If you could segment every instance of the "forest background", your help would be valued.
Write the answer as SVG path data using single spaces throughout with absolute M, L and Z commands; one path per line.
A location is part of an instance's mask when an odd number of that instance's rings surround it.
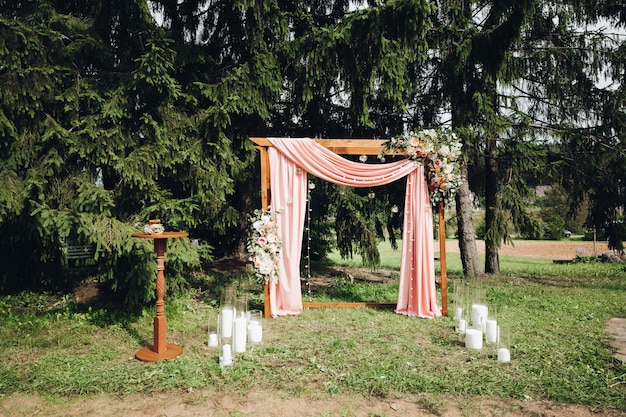
M 63 250 L 69 245 L 94 245 L 96 273 L 104 291 L 131 305 L 154 299 L 154 257 L 150 243 L 129 237 L 150 219 L 159 218 L 169 230 L 189 230 L 192 240 L 174 240 L 168 249 L 168 288 L 177 289 L 203 261 L 232 256 L 244 258 L 249 214 L 260 206 L 257 157 L 249 136 L 385 138 L 426 127 L 453 128 L 465 146 L 462 171 L 466 179 L 451 210 L 454 233 L 458 236 L 464 273 L 468 277 L 499 272 L 498 248 L 514 234 L 529 237 L 560 237 L 561 230 L 572 226 L 602 231 L 612 248 L 622 251 L 626 142 L 625 88 L 624 84 L 626 5 L 617 1 L 407 1 L 125 1 L 0 1 L 0 291 L 7 293 L 28 289 L 55 289 L 74 286 L 75 276 L 64 273 L 67 263 Z M 378 261 L 375 241 L 383 236 L 394 241 L 401 223 L 403 183 L 375 190 L 341 188 L 312 179 L 312 256 L 322 258 L 335 245 L 345 257 L 357 252 L 372 266 Z M 551 186 L 550 210 L 535 211 L 534 189 L 541 184 Z M 471 214 L 478 203 L 485 208 L 485 225 L 476 231 Z M 486 241 L 485 266 L 480 266 L 475 241 L 477 231 Z

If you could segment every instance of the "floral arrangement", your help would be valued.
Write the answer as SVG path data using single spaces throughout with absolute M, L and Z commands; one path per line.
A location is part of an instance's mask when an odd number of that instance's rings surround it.
M 144 233 L 149 234 L 160 234 L 164 232 L 165 230 L 164 225 L 161 224 L 160 221 L 156 220 L 150 220 L 148 224 L 144 226 Z
M 460 172 L 459 161 L 462 146 L 455 134 L 449 131 L 439 131 L 432 129 L 427 129 L 416 132 L 411 132 L 406 135 L 395 137 L 384 143 L 378 158 L 384 161 L 386 153 L 407 155 L 410 159 L 423 166 L 429 187 L 431 202 L 435 204 L 442 201 L 446 204 L 451 202 L 462 182 Z
M 281 241 L 278 234 L 276 218 L 277 212 L 267 212 L 263 210 L 255 210 L 254 215 L 250 216 L 250 233 L 247 244 L 247 249 L 250 254 L 250 260 L 252 263 L 257 277 L 265 283 L 269 282 L 272 277 L 278 278 L 278 259 L 281 248 Z

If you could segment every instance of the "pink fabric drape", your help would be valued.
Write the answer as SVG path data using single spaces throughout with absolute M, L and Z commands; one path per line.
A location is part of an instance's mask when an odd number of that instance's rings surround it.
M 431 318 L 442 315 L 437 302 L 435 282 L 432 213 L 432 207 L 429 196 L 427 184 L 424 178 L 423 167 L 409 174 L 406 187 L 402 245 L 402 255 L 398 299 L 396 313 L 408 315 Z
M 269 147 L 272 210 L 281 210 L 278 219 L 285 218 L 278 222 L 283 244 L 281 255 L 285 257 L 285 262 L 280 262 L 278 283 L 270 288 L 270 312 L 272 316 L 298 313 L 303 309 L 300 288 L 299 262 L 306 202 L 306 172 L 330 182 L 355 187 L 366 187 L 384 185 L 409 175 L 405 199 L 405 217 L 397 313 L 428 318 L 442 315 L 437 303 L 434 276 L 432 216 L 426 181 L 422 167 L 407 159 L 387 164 L 366 164 L 353 162 L 339 156 L 308 138 L 268 138 L 275 148 Z M 284 187 L 293 191 L 279 190 L 275 187 Z M 297 240 L 297 245 L 289 240 Z M 298 295 L 294 291 L 297 285 Z M 301 168 L 299 175 L 297 166 Z
M 367 187 L 383 185 L 390 183 L 404 177 L 417 168 L 415 163 L 407 159 L 385 164 L 368 164 L 353 162 L 346 159 L 325 148 L 309 138 L 269 138 L 270 142 L 285 156 L 308 172 L 317 177 L 333 183 L 355 187 Z
M 269 283 L 270 312 L 272 318 L 281 315 L 298 314 L 302 312 L 302 300 L 300 276 L 300 258 L 306 207 L 307 174 L 286 157 L 273 148 L 269 148 L 268 151 L 271 170 L 270 180 L 271 192 L 271 210 L 280 212 L 277 216 L 277 225 L 282 243 L 282 249 L 278 261 L 278 278 Z

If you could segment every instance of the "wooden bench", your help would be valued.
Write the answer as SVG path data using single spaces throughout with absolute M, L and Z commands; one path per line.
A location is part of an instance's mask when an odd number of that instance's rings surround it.
M 86 261 L 90 259 L 94 259 L 95 253 L 95 245 L 69 245 L 64 248 L 64 252 L 66 257 L 67 263 L 68 268 L 86 267 Z

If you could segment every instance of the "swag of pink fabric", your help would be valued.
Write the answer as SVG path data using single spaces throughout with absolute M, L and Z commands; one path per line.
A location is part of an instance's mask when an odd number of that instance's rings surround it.
M 349 161 L 308 138 L 268 138 L 273 145 L 268 149 L 270 164 L 271 209 L 280 213 L 277 217 L 278 228 L 282 242 L 282 248 L 278 263 L 279 273 L 277 279 L 270 282 L 270 313 L 272 317 L 302 313 L 302 300 L 299 265 L 306 208 L 307 173 L 333 183 L 355 187 L 368 187 L 384 185 L 407 176 L 399 290 L 396 312 L 404 315 L 431 318 L 442 315 L 437 301 L 435 284 L 432 209 L 423 167 L 407 159 L 385 164 L 366 164 Z

